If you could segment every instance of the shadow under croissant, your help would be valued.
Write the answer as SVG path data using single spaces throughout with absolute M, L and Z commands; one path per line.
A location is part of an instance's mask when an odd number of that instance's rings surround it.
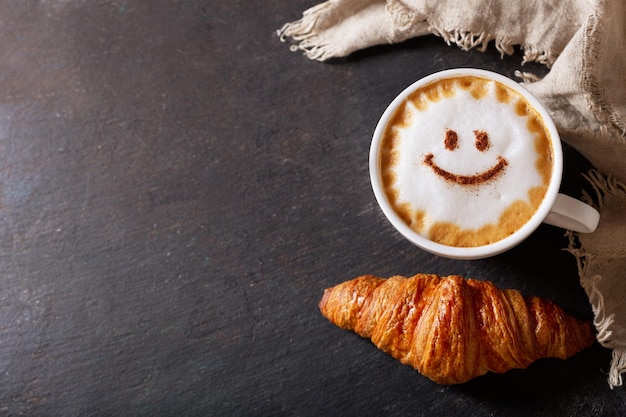
M 503 405 L 517 408 L 522 416 L 545 415 L 546 409 L 572 409 L 578 407 L 580 412 L 574 415 L 603 415 L 597 408 L 601 408 L 603 404 L 596 404 L 588 398 L 579 402 L 578 406 L 572 403 L 572 398 L 577 397 L 572 393 L 579 393 L 583 391 L 592 391 L 592 387 L 601 384 L 606 384 L 607 372 L 602 370 L 603 366 L 610 361 L 611 352 L 597 343 L 566 360 L 552 358 L 540 359 L 525 369 L 514 369 L 502 374 L 488 373 L 463 384 L 451 386 L 447 388 L 457 394 L 469 396 L 484 403 L 488 403 L 494 406 Z M 588 411 L 589 406 L 597 409 Z M 588 377 L 595 374 L 593 378 Z
M 564 313 L 562 309 L 549 300 L 536 297 L 523 297 L 517 290 L 502 290 L 489 282 L 463 278 L 459 276 L 440 277 L 433 274 L 418 274 L 409 278 L 397 276 L 385 279 L 369 275 L 358 277 L 325 290 L 319 306 L 323 315 L 340 328 L 351 330 L 363 337 L 368 338 L 380 349 L 434 381 L 443 385 L 462 384 L 489 373 L 502 374 L 525 368 L 544 358 L 569 358 L 595 343 L 595 331 L 591 322 L 578 320 Z

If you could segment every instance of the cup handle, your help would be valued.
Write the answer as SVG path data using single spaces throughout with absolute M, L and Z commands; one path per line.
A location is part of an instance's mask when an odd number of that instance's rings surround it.
M 581 201 L 563 194 L 559 193 L 553 206 L 548 216 L 544 219 L 544 223 L 559 227 L 565 229 L 583 233 L 590 233 L 596 230 L 599 220 L 599 212 L 591 206 Z

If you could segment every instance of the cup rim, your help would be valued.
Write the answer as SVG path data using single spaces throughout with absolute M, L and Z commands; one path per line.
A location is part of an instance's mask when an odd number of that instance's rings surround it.
M 551 116 L 539 100 L 527 89 L 519 83 L 501 74 L 488 70 L 472 68 L 455 68 L 435 72 L 416 81 L 400 92 L 387 107 L 378 122 L 374 131 L 370 148 L 369 159 L 370 179 L 374 194 L 379 206 L 388 220 L 400 234 L 415 245 L 433 254 L 454 259 L 478 259 L 493 256 L 509 250 L 520 243 L 536 230 L 550 212 L 559 191 L 562 177 L 563 163 L 562 147 L 559 134 Z M 530 220 L 513 234 L 496 242 L 485 245 L 473 247 L 458 247 L 441 244 L 430 240 L 411 229 L 399 216 L 391 206 L 383 190 L 380 169 L 379 149 L 385 128 L 391 117 L 407 96 L 420 87 L 442 79 L 452 78 L 459 76 L 472 76 L 491 79 L 501 83 L 521 94 L 541 116 L 546 127 L 550 134 L 553 152 L 553 166 L 550 183 L 542 202 Z

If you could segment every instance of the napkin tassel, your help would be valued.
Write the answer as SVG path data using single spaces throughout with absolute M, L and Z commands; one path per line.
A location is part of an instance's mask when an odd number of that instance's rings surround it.
M 293 51 L 303 51 L 304 55 L 312 60 L 325 61 L 331 58 L 344 57 L 357 50 L 384 43 L 392 44 L 401 42 L 408 39 L 426 35 L 437 35 L 449 45 L 454 44 L 466 51 L 471 49 L 486 50 L 490 42 L 494 42 L 496 49 L 503 55 L 513 55 L 515 40 L 503 34 L 494 34 L 484 31 L 446 25 L 444 21 L 433 16 L 425 16 L 398 0 L 328 0 L 304 11 L 301 19 L 283 25 L 276 33 L 282 42 L 293 41 L 289 48 Z M 523 62 L 536 62 L 550 66 L 556 58 L 554 54 L 532 45 L 521 45 L 524 52 Z
M 622 374 L 626 372 L 626 349 L 614 340 L 612 328 L 615 324 L 615 314 L 606 315 L 605 301 L 601 291 L 598 287 L 603 279 L 602 275 L 591 272 L 591 265 L 598 263 L 598 255 L 590 252 L 582 248 L 579 242 L 577 233 L 568 231 L 569 243 L 568 251 L 574 255 L 577 262 L 580 281 L 588 296 L 594 317 L 594 325 L 597 331 L 596 338 L 601 345 L 612 350 L 612 359 L 609 372 L 608 384 L 612 388 L 623 385 Z M 605 198 L 610 195 L 626 195 L 626 185 L 618 181 L 613 176 L 605 177 L 595 169 L 591 169 L 585 177 L 595 189 L 598 208 L 602 209 L 605 205 Z M 583 200 L 589 204 L 594 204 L 588 193 L 584 193 Z

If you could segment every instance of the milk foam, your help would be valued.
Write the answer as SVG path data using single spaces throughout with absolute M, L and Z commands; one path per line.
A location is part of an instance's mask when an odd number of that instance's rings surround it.
M 507 102 L 502 101 L 501 85 L 485 80 L 487 84 L 481 84 L 478 99 L 475 91 L 455 85 L 452 92 L 441 87 L 434 97 L 420 99 L 406 100 L 402 116 L 394 118 L 387 130 L 387 144 L 391 157 L 387 159 L 389 166 L 382 166 L 383 176 L 387 178 L 386 191 L 392 198 L 392 205 L 408 212 L 410 227 L 428 238 L 432 226 L 438 223 L 450 224 L 467 232 L 497 224 L 502 215 L 514 205 L 522 201 L 532 206 L 533 212 L 539 203 L 531 195 L 536 195 L 538 186 L 542 198 L 549 181 L 549 173 L 539 171 L 538 167 L 551 150 L 547 131 L 538 132 L 528 128 L 541 117 L 533 111 L 523 115 L 518 114 L 520 96 L 511 91 Z M 476 148 L 477 132 L 485 132 L 488 138 L 488 148 L 481 150 Z M 446 148 L 445 139 L 447 130 L 456 133 L 455 149 Z M 490 170 L 497 173 L 483 183 L 477 176 Z M 471 184 L 461 184 L 454 182 L 460 178 L 466 179 Z M 487 237 L 481 244 L 490 243 L 491 237 Z M 442 173 L 457 175 L 445 178 Z M 425 162 L 429 154 L 431 165 Z

